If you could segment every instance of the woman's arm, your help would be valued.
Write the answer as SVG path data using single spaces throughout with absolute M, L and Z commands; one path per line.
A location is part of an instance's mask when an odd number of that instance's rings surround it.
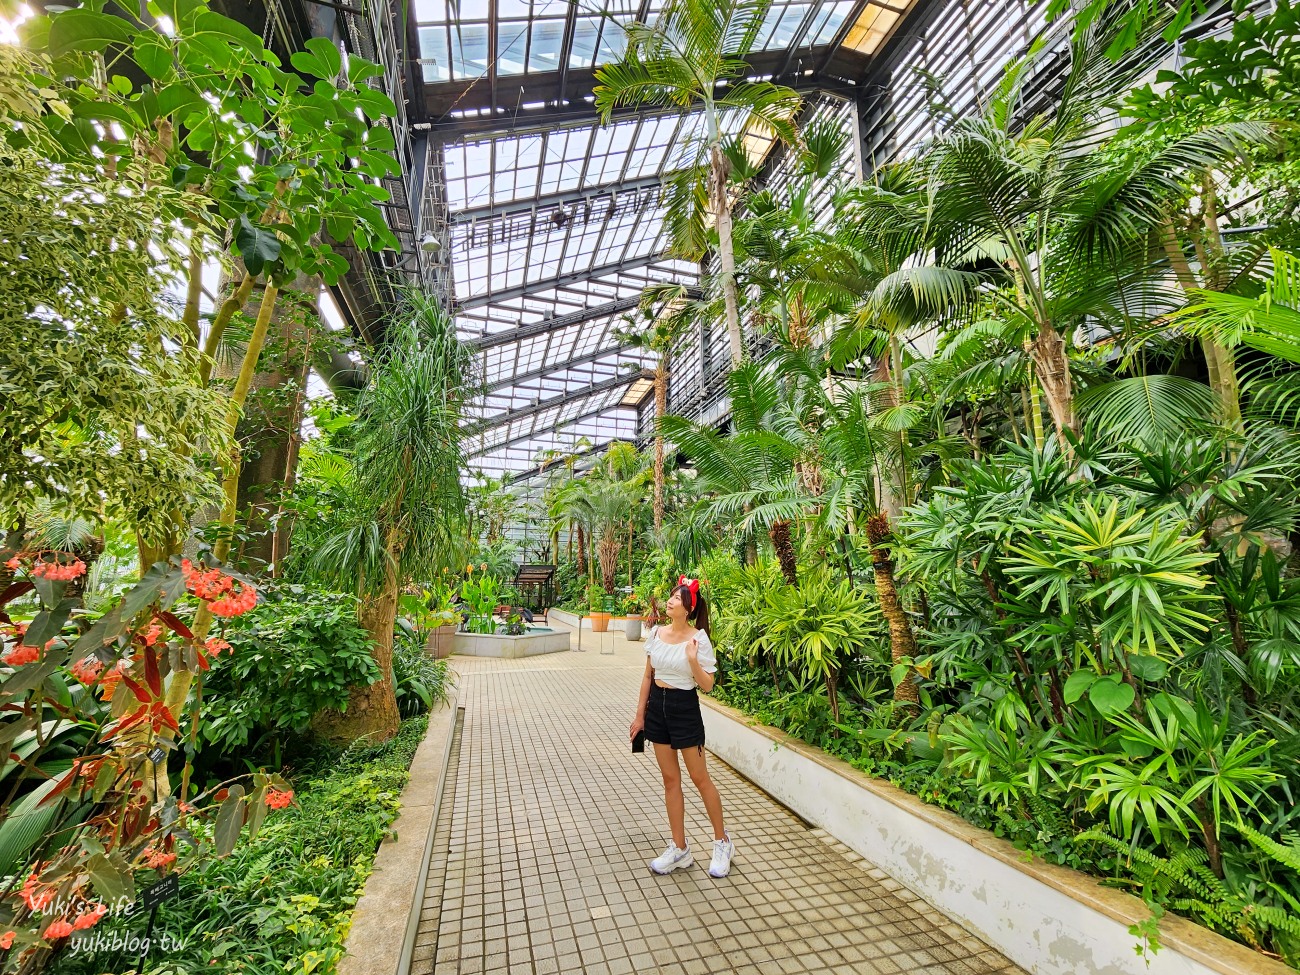
M 688 645 L 686 650 L 687 660 L 698 689 L 708 694 L 713 689 L 715 680 L 714 675 L 704 670 L 698 658 L 699 648 L 697 639 L 693 639 Z
M 629 729 L 629 739 L 635 738 L 636 734 L 644 729 L 644 723 L 645 713 L 652 684 L 654 671 L 650 660 L 647 656 L 645 671 L 639 694 L 636 713 Z

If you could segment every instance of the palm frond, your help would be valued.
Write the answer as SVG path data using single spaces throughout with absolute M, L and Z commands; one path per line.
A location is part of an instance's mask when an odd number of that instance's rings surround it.
M 1149 445 L 1184 435 L 1188 429 L 1200 426 L 1219 417 L 1219 400 L 1208 386 L 1182 377 L 1165 375 L 1150 375 L 1117 380 L 1092 387 L 1075 397 L 1075 405 L 1086 423 L 1101 434 L 1117 442 Z

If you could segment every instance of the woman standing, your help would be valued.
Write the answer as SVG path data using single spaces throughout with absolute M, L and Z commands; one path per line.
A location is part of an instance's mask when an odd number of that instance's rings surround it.
M 708 693 L 713 688 L 716 660 L 708 633 L 708 608 L 699 591 L 699 582 L 682 576 L 665 606 L 668 622 L 653 629 L 646 639 L 647 661 L 636 714 L 628 732 L 631 739 L 644 730 L 646 739 L 652 742 L 664 783 L 666 806 L 672 838 L 665 852 L 650 862 L 651 871 L 663 875 L 694 862 L 684 831 L 684 802 L 678 752 L 707 810 L 714 832 L 713 852 L 708 873 L 717 879 L 728 875 L 734 847 L 724 826 L 721 799 L 707 771 L 704 749 L 705 734 L 697 689 Z

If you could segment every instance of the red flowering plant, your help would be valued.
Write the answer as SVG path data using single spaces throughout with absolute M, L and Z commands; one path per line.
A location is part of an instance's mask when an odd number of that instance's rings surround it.
M 98 620 L 90 622 L 75 614 L 80 599 L 68 595 L 69 585 L 84 573 L 85 565 L 63 554 L 5 551 L 0 557 L 15 579 L 0 595 L 0 891 L 0 972 L 32 975 L 49 969 L 79 933 L 134 903 L 140 885 L 233 850 L 246 824 L 252 839 L 270 810 L 287 807 L 294 794 L 282 777 L 259 772 L 229 780 L 197 795 L 190 793 L 188 760 L 174 789 L 168 773 L 167 756 L 180 750 L 183 724 L 191 753 L 201 720 L 202 678 L 211 658 L 231 648 L 220 636 L 198 641 L 183 619 L 205 604 L 213 617 L 225 620 L 251 610 L 259 598 L 253 584 L 223 569 L 177 560 L 156 564 Z M 41 762 L 50 746 L 69 727 L 82 730 L 79 752 L 69 761 Z M 36 594 L 37 610 L 30 620 L 14 619 L 8 611 L 13 602 Z

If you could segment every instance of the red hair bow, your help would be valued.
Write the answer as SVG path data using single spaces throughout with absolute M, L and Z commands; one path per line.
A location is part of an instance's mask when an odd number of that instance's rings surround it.
M 700 581 L 688 579 L 685 575 L 679 576 L 678 586 L 683 586 L 689 589 L 692 600 L 691 609 L 698 601 Z

